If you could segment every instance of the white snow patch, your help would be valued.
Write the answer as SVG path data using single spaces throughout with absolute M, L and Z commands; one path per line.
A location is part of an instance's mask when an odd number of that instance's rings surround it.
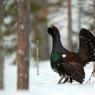
M 51 69 L 50 62 L 48 61 L 44 61 L 39 63 L 39 76 L 37 76 L 37 68 L 32 65 L 30 65 L 29 77 L 30 81 L 29 86 L 29 90 L 27 91 L 17 91 L 17 86 L 16 88 L 17 80 L 17 68 L 16 64 L 15 66 L 11 64 L 10 63 L 11 58 L 6 58 L 5 61 L 5 66 L 4 75 L 5 75 L 4 79 L 5 83 L 4 86 L 5 84 L 5 89 L 1 91 L 0 90 L 0 95 L 94 95 L 95 93 L 95 79 L 93 76 L 91 79 L 90 83 L 86 83 L 89 78 L 90 78 L 93 68 L 93 64 L 91 63 L 88 64 L 85 68 L 86 75 L 85 80 L 83 84 L 81 84 L 74 82 L 72 84 L 68 83 L 62 84 L 57 84 L 57 83 L 60 78 L 58 74 L 52 71 L 54 70 Z

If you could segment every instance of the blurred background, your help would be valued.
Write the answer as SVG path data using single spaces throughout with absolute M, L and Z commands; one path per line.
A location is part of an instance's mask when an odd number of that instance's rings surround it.
M 31 65 L 35 63 L 36 56 L 37 40 L 39 43 L 38 42 L 39 54 L 39 59 L 40 61 L 47 60 L 49 59 L 51 48 L 51 39 L 48 34 L 47 32 L 47 28 L 51 25 L 53 25 L 57 26 L 60 31 L 62 44 L 64 45 L 64 47 L 70 50 L 77 51 L 78 49 L 78 42 L 79 40 L 78 35 L 80 31 L 81 28 L 85 28 L 93 32 L 95 32 L 95 0 L 30 0 L 30 21 L 31 31 L 29 35 L 30 53 L 29 51 L 30 59 L 35 61 L 31 61 Z M 17 22 L 18 18 L 17 11 L 17 1 L 15 0 L 0 0 L 0 85 L 1 83 L 0 88 L 4 87 L 3 86 L 2 84 L 3 82 L 3 78 L 2 69 L 4 68 L 3 64 L 4 60 L 4 58 L 11 58 L 11 64 L 16 64 L 16 59 L 17 39 L 18 35 L 17 30 Z

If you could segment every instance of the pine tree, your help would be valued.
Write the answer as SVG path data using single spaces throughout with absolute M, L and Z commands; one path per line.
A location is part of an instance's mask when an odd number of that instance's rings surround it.
M 17 53 L 18 67 L 17 72 L 18 76 L 17 83 L 17 89 L 28 89 L 29 87 L 29 37 L 30 27 L 29 12 L 29 7 L 30 9 L 29 4 L 29 0 L 18 0 L 18 46 Z
M 4 53 L 3 40 L 2 33 L 2 29 L 0 29 L 0 88 L 1 90 L 4 86 L 4 78 L 3 80 L 4 76 L 3 77 L 4 73 L 3 75 L 4 69 Z M 3 7 L 3 0 L 0 0 L 0 28 L 2 25 L 3 21 L 2 17 Z
M 71 4 L 72 0 L 67 0 L 68 6 L 67 5 L 68 9 L 68 29 L 67 27 L 68 31 L 68 46 L 71 51 L 72 47 L 72 5 Z
M 93 1 L 94 3 L 93 3 L 94 15 L 94 32 L 95 34 L 95 0 Z M 95 76 L 95 61 L 94 63 L 94 67 L 93 72 L 93 76 Z

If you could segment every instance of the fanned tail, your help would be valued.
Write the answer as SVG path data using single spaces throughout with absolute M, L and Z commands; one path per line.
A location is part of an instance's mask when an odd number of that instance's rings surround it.
M 85 61 L 87 63 L 88 62 L 95 61 L 95 35 L 92 34 L 92 33 L 85 29 L 81 29 L 79 37 L 80 39 L 80 46 L 79 51 L 83 61 Z

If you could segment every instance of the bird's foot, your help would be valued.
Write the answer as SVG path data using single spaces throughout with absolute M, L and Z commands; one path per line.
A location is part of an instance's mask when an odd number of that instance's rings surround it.
M 64 83 L 68 82 L 68 78 L 69 80 L 68 76 L 62 83 Z
M 61 82 L 64 77 L 62 76 L 58 82 L 58 84 L 63 84 Z

